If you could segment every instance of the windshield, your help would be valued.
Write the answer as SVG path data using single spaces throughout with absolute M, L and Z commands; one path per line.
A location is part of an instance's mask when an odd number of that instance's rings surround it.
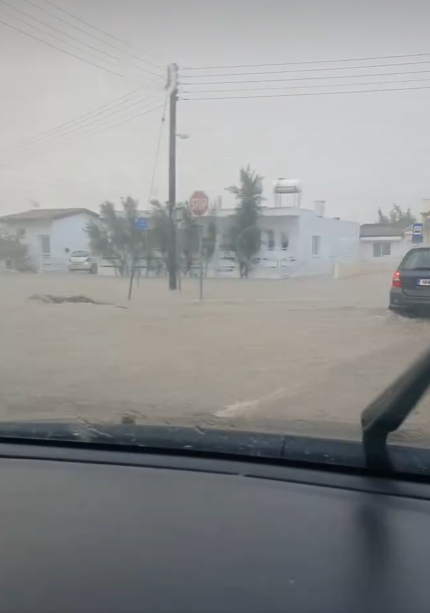
M 430 249 L 418 249 L 420 250 L 415 250 L 406 255 L 405 259 L 402 261 L 400 269 L 404 270 L 425 269 L 430 269 Z
M 357 440 L 361 437 L 360 413 L 428 346 L 430 323 L 430 194 L 426 130 L 430 97 L 429 7 L 404 5 L 382 10 L 382 6 L 320 3 L 212 2 L 210 13 L 190 0 L 150 2 L 87 2 L 80 0 L 10 0 L 0 4 L 2 142 L 0 172 L 0 422 L 61 421 L 97 428 L 119 423 L 289 433 Z M 430 437 L 427 399 L 400 429 L 408 441 L 421 446 Z M 402 271 L 422 270 L 418 275 L 399 275 Z

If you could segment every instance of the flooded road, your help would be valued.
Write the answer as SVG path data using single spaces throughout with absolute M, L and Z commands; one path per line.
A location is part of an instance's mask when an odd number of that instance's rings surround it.
M 126 302 L 127 280 L 80 275 L 2 275 L 0 305 L 2 351 L 0 355 L 0 406 L 2 419 L 64 419 L 103 422 L 119 421 L 124 414 L 131 414 L 141 423 L 198 424 L 225 427 L 280 429 L 287 420 L 305 429 L 315 426 L 328 435 L 344 428 L 358 433 L 360 411 L 427 346 L 430 336 L 430 320 L 406 319 L 387 312 L 390 274 L 382 273 L 335 281 L 329 278 L 309 278 L 274 281 L 208 280 L 205 284 L 205 301 L 199 303 L 197 281 L 183 281 L 182 293 L 168 293 L 165 279 L 142 279 L 130 303 Z M 28 297 L 46 294 L 65 296 L 82 294 L 103 304 L 49 304 Z M 430 412 L 423 406 L 410 421 L 416 428 L 430 427 Z

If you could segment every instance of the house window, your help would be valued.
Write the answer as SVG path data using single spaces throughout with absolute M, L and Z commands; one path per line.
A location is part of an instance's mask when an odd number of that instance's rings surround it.
M 20 228 L 22 229 L 18 229 L 17 234 L 17 238 L 20 240 L 24 240 L 26 237 L 26 229 L 24 228 Z
M 389 242 L 381 242 L 377 243 L 373 243 L 373 257 L 391 256 L 391 243 Z
M 273 251 L 275 247 L 275 243 L 274 232 L 273 230 L 268 230 L 267 233 L 267 242 L 268 250 Z
M 288 250 L 289 242 L 287 234 L 283 232 L 281 235 L 281 249 L 284 250 Z
M 314 257 L 318 257 L 320 256 L 321 248 L 321 237 L 319 236 L 312 236 L 312 256 Z
M 42 235 L 39 237 L 40 241 L 41 252 L 43 256 L 49 256 L 52 254 L 51 253 L 50 235 Z

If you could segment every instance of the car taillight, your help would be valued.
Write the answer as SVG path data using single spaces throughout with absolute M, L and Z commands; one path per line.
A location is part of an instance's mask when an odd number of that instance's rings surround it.
M 392 280 L 392 287 L 401 287 L 401 285 L 400 274 L 398 270 L 396 270 L 393 275 Z

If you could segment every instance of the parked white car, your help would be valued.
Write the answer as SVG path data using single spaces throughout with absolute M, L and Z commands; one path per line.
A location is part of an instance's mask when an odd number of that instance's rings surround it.
M 71 255 L 69 261 L 69 272 L 87 272 L 91 274 L 97 274 L 98 269 L 97 262 L 91 255 L 88 251 L 74 251 Z

